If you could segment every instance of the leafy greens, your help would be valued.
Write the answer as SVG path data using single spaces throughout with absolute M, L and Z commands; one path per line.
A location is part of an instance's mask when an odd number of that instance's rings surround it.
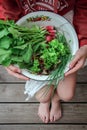
M 60 78 L 64 76 L 64 70 L 68 61 L 71 57 L 71 52 L 64 34 L 58 32 L 53 36 L 53 33 L 56 31 L 54 30 L 50 30 L 50 32 L 52 32 L 49 36 L 49 31 L 46 28 L 37 26 L 33 26 L 30 28 L 29 28 L 15 24 L 15 22 L 10 20 L 6 21 L 0 20 L 0 64 L 4 66 L 8 66 L 12 64 L 17 64 L 19 67 L 20 68 L 26 69 L 32 73 L 39 74 L 50 74 L 50 79 L 54 79 L 52 81 L 56 79 L 57 79 L 55 83 L 57 85 L 58 82 Z M 45 39 L 50 37 L 51 39 L 49 41 L 48 41 Z M 52 34 L 53 38 L 52 39 L 51 36 Z

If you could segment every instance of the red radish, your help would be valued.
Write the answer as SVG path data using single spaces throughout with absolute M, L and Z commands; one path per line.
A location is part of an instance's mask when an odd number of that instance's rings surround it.
M 46 35 L 46 41 L 49 42 L 53 39 L 52 38 L 49 34 L 47 37 Z
M 53 30 L 55 28 L 52 26 L 46 26 L 46 29 L 49 30 Z
M 46 26 L 46 28 L 45 28 L 49 33 L 46 37 L 46 41 L 49 42 L 55 38 L 56 31 L 53 26 Z
M 55 36 L 55 33 L 49 33 L 49 35 L 54 36 Z
M 47 31 L 51 33 L 56 33 L 56 30 L 52 29 L 51 29 Z

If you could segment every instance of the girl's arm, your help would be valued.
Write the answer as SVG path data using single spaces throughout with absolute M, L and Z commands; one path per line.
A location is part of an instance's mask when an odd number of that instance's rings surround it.
M 74 13 L 74 18 L 73 22 L 78 36 L 80 47 L 80 48 L 76 53 L 74 59 L 71 61 L 70 66 L 70 71 L 69 71 L 65 74 L 66 76 L 73 73 L 77 71 L 84 66 L 84 64 L 87 58 L 87 0 L 76 0 L 75 8 Z
M 73 22 L 78 35 L 80 46 L 80 47 L 84 45 L 87 45 L 87 0 L 76 0 L 76 2 L 74 12 L 74 18 Z
M 21 16 L 22 15 L 20 10 L 16 2 L 16 0 L 0 0 L 0 19 L 6 20 L 7 19 L 15 20 L 15 21 L 19 19 Z

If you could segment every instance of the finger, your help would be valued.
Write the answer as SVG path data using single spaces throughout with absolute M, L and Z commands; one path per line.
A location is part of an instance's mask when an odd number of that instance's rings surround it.
M 8 68 L 6 68 L 6 69 L 10 75 L 11 75 L 23 80 L 29 80 L 29 78 L 25 76 L 24 76 L 20 73 L 16 73 L 12 71 Z
M 65 73 L 65 77 L 66 76 L 73 73 L 77 71 L 83 67 L 83 62 L 81 61 L 77 63 L 72 69 Z
M 76 65 L 79 60 L 79 58 L 80 58 L 77 54 L 72 61 L 70 63 L 69 67 L 72 68 Z
M 11 65 L 8 67 L 6 68 L 8 68 L 12 71 L 16 72 L 21 73 L 21 71 L 18 67 Z

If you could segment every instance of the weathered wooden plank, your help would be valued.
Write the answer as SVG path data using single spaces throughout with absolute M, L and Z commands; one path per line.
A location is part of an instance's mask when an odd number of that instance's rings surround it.
M 24 95 L 24 84 L 0 84 L 0 102 L 23 102 L 24 101 L 25 103 L 26 95 Z
M 1 125 L 0 126 L 0 130 L 87 130 L 87 125 L 3 125 L 5 126 Z
M 26 82 L 23 80 L 21 80 L 13 76 L 9 75 L 5 69 L 3 68 L 5 67 L 0 66 L 0 82 Z M 78 74 L 77 81 L 80 82 L 87 82 L 87 67 L 86 67 L 82 69 L 78 72 Z
M 38 104 L 34 104 L 30 103 L 32 104 L 28 103 L 30 104 L 0 104 L 0 123 L 42 123 L 42 122 L 37 115 Z M 87 104 L 66 104 L 62 103 L 63 111 L 63 117 L 58 121 L 55 123 L 79 123 L 79 124 L 83 123 L 87 123 Z
M 26 82 L 13 76 L 8 74 L 8 73 L 5 69 L 4 67 L 0 66 L 0 82 Z
M 87 66 L 85 67 L 79 71 L 78 72 L 77 81 L 80 82 L 87 82 Z
M 24 95 L 24 84 L 0 84 L 0 102 L 25 102 L 25 100 L 27 96 L 28 95 Z M 76 91 L 75 96 L 71 102 L 87 102 L 87 84 L 77 84 L 76 89 Z M 36 98 L 33 98 L 28 101 L 29 102 L 38 102 L 34 99 Z

